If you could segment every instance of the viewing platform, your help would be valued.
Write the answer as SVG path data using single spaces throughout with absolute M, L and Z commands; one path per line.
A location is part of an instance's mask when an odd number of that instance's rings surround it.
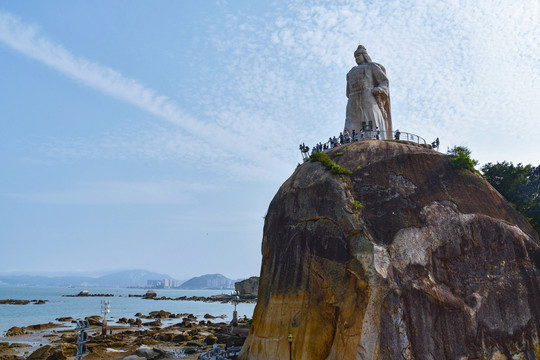
M 324 143 L 320 142 L 311 148 L 302 143 L 299 147 L 304 161 L 308 160 L 312 154 L 348 144 L 354 142 L 368 140 L 397 141 L 413 143 L 430 149 L 434 149 L 438 150 L 439 146 L 439 137 L 433 142 L 428 144 L 425 139 L 415 134 L 404 132 L 398 130 L 392 131 L 366 130 L 359 133 L 353 132 L 352 136 L 347 133 L 332 137 Z

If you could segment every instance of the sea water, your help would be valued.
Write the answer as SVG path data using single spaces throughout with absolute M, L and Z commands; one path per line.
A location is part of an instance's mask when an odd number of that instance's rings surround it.
M 199 320 L 203 320 L 203 316 L 207 313 L 214 316 L 226 315 L 224 320 L 218 319 L 210 321 L 216 322 L 232 320 L 234 305 L 214 302 L 167 300 L 149 300 L 138 297 L 129 297 L 129 294 L 142 295 L 148 290 L 144 289 L 122 288 L 105 288 L 101 287 L 83 288 L 50 287 L 40 286 L 18 286 L 0 285 L 0 299 L 31 300 L 47 300 L 46 304 L 38 305 L 31 303 L 27 305 L 10 305 L 0 304 L 0 336 L 3 336 L 8 329 L 14 326 L 20 327 L 51 322 L 57 323 L 56 318 L 69 317 L 76 319 L 94 315 L 101 315 L 101 300 L 111 300 L 110 313 L 106 316 L 110 326 L 120 318 L 135 318 L 135 314 L 139 312 L 145 315 L 152 311 L 164 310 L 171 313 L 189 313 L 197 316 Z M 206 297 L 231 292 L 224 290 L 195 290 L 155 289 L 159 298 L 163 296 L 173 298 L 184 296 L 202 296 Z M 237 307 L 239 317 L 252 317 L 255 304 L 239 303 Z M 113 297 L 65 297 L 61 295 L 75 295 L 83 290 L 88 290 L 90 294 L 113 294 Z M 181 321 L 181 319 L 173 319 L 169 321 L 162 321 L 164 325 Z M 65 324 L 70 327 L 74 324 Z

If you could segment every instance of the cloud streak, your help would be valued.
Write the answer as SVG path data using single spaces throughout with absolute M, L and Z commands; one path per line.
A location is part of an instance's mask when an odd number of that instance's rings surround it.
M 180 126 L 190 132 L 197 132 L 205 128 L 192 117 L 179 108 L 168 98 L 159 94 L 154 90 L 146 87 L 135 80 L 126 77 L 114 70 L 74 55 L 62 46 L 41 35 L 36 27 L 25 24 L 11 14 L 4 12 L 0 12 L 0 40 L 12 48 L 59 71 L 64 74 L 86 85 L 129 103 Z
M 366 45 L 373 59 L 386 66 L 390 79 L 393 121 L 401 130 L 416 133 L 430 141 L 441 135 L 444 146 L 458 144 L 477 144 L 483 161 L 493 161 L 499 142 L 509 142 L 511 148 L 540 136 L 536 115 L 540 110 L 536 96 L 540 91 L 540 57 L 539 2 L 526 0 L 518 4 L 505 1 L 480 1 L 472 3 L 417 1 L 358 2 L 345 0 L 329 4 L 323 1 L 295 1 L 264 16 L 245 17 L 233 12 L 216 27 L 207 45 L 219 53 L 219 70 L 196 80 L 205 86 L 190 89 L 185 96 L 194 117 L 178 107 L 172 100 L 111 69 L 74 56 L 61 46 L 40 35 L 36 29 L 5 13 L 0 13 L 0 39 L 15 49 L 105 93 L 128 102 L 166 120 L 180 128 L 156 132 L 155 140 L 145 134 L 124 136 L 120 134 L 101 140 L 98 146 L 87 146 L 106 156 L 117 151 L 121 157 L 128 153 L 170 160 L 178 153 L 189 153 L 193 163 L 213 161 L 211 165 L 226 169 L 232 168 L 249 177 L 283 178 L 300 157 L 296 144 L 304 141 L 310 145 L 336 134 L 343 125 L 346 99 L 344 94 L 345 74 L 354 64 L 352 52 L 359 41 Z M 193 150 L 193 140 L 211 136 L 212 144 L 200 145 L 199 154 Z M 528 128 L 527 135 L 520 131 L 518 136 L 503 137 L 519 128 Z M 83 156 L 84 147 L 73 145 L 73 151 Z M 201 65 L 212 69 L 213 63 Z M 142 146 L 132 145 L 142 139 Z M 178 137 L 175 141 L 166 131 Z M 212 155 L 220 153 L 219 161 Z M 62 150 L 67 156 L 69 147 Z
M 36 27 L 25 24 L 11 14 L 0 11 L 0 40 L 12 48 L 31 58 L 35 59 L 88 86 L 133 105 L 178 126 L 184 131 L 181 140 L 177 139 L 173 144 L 167 143 L 185 152 L 197 142 L 198 156 L 192 158 L 193 164 L 203 159 L 207 160 L 217 153 L 220 154 L 217 164 L 227 165 L 229 170 L 233 167 L 238 171 L 249 176 L 251 170 L 256 169 L 268 176 L 273 176 L 273 169 L 282 169 L 288 167 L 287 163 L 279 156 L 283 151 L 277 153 L 272 157 L 265 153 L 265 149 L 258 146 L 258 141 L 254 141 L 253 137 L 246 134 L 247 128 L 237 127 L 230 130 L 216 124 L 203 122 L 188 114 L 167 97 L 160 95 L 154 90 L 147 87 L 135 80 L 124 76 L 117 71 L 80 57 L 75 56 L 62 46 L 40 34 Z M 212 145 L 199 145 L 200 139 L 212 136 Z

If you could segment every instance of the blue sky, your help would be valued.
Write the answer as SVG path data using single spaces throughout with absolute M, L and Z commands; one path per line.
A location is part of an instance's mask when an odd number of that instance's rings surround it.
M 298 143 L 314 144 L 340 132 L 345 116 L 345 75 L 354 64 L 353 51 L 362 42 L 373 60 L 385 65 L 389 78 L 394 128 L 415 133 L 430 141 L 440 136 L 442 150 L 454 145 L 467 145 L 481 164 L 506 160 L 539 165 L 540 111 L 540 1 L 518 1 L 258 1 L 0 1 L 0 161 L 2 168 L 0 179 L 0 272 L 15 271 L 40 272 L 143 268 L 182 278 L 218 272 L 234 279 L 259 274 L 263 218 L 274 194 L 301 160 Z

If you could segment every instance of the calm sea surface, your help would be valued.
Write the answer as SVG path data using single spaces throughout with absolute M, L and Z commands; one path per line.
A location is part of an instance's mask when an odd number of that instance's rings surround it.
M 233 304 L 209 303 L 192 301 L 146 300 L 136 297 L 128 297 L 129 294 L 144 294 L 146 289 L 108 288 L 100 288 L 96 287 L 88 288 L 47 287 L 29 286 L 12 286 L 0 285 L 0 299 L 32 300 L 36 299 L 47 300 L 46 304 L 40 305 L 31 304 L 25 305 L 0 305 L 0 335 L 3 336 L 6 331 L 13 326 L 27 326 L 40 323 L 55 322 L 55 318 L 69 316 L 75 319 L 95 315 L 101 315 L 101 300 L 111 300 L 110 312 L 107 317 L 111 325 L 120 317 L 135 318 L 135 313 L 140 312 L 145 315 L 152 311 L 163 310 L 173 313 L 191 313 L 203 320 L 202 316 L 208 313 L 215 316 L 224 315 L 228 317 L 223 321 L 231 321 L 234 308 Z M 222 290 L 186 290 L 156 289 L 158 297 L 164 296 L 174 298 L 182 296 L 207 296 L 231 292 Z M 238 304 L 237 309 L 239 317 L 252 317 L 255 304 Z M 77 294 L 83 290 L 87 290 L 92 294 L 114 294 L 114 297 L 65 297 L 61 295 Z M 163 324 L 180 322 L 180 319 L 174 319 Z

